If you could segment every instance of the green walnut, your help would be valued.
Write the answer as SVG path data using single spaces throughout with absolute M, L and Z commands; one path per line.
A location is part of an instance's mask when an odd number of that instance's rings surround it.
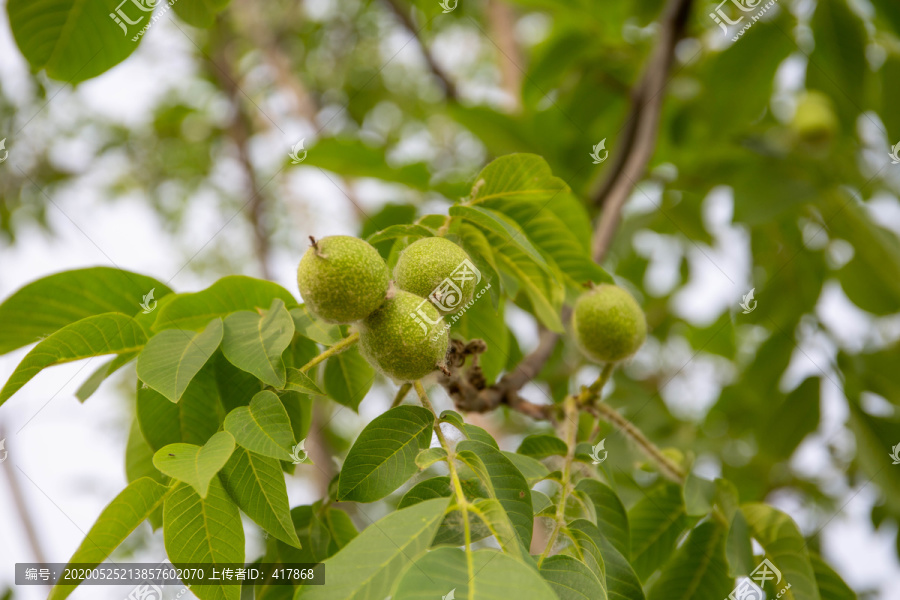
M 420 296 L 401 290 L 395 290 L 394 295 L 359 325 L 361 352 L 375 368 L 397 381 L 412 381 L 420 379 L 444 364 L 449 343 L 449 333 L 440 314 L 432 304 Z
M 832 103 L 829 97 L 819 92 L 811 91 L 806 93 L 799 99 L 794 117 L 791 126 L 802 142 L 816 147 L 827 145 L 834 137 L 838 131 L 839 125 Z
M 313 313 L 323 320 L 332 323 L 350 323 L 364 319 L 382 304 L 389 288 L 390 272 L 377 250 L 365 241 L 349 236 L 330 236 L 314 242 L 302 257 L 298 269 L 298 284 L 303 300 Z
M 467 253 L 455 243 L 440 237 L 422 238 L 413 243 L 401 252 L 394 270 L 394 280 L 399 288 L 430 300 L 442 314 L 448 314 L 456 311 L 473 299 L 476 285 L 480 275 L 471 268 L 472 263 Z
M 601 284 L 579 297 L 575 304 L 572 324 L 578 345 L 589 358 L 600 363 L 619 362 L 633 355 L 645 341 L 647 330 L 645 315 L 635 299 L 625 290 L 615 285 Z

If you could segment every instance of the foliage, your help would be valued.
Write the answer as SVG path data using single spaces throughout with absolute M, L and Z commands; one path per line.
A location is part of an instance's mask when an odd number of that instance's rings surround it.
M 287 121 L 272 111 L 289 95 L 316 132 L 302 168 L 347 182 L 374 180 L 389 187 L 392 202 L 360 214 L 360 232 L 393 268 L 401 250 L 417 239 L 442 236 L 466 249 L 491 289 L 451 327 L 454 339 L 487 343 L 476 359 L 487 387 L 518 371 L 532 327 L 562 335 L 531 386 L 554 427 L 524 419 L 508 400 L 479 428 L 452 410 L 436 415 L 406 398 L 352 433 L 332 418 L 394 388 L 353 346 L 353 331 L 319 321 L 291 292 L 274 282 L 242 275 L 249 262 L 220 237 L 190 267 L 213 283 L 198 293 L 180 293 L 155 278 L 107 266 L 67 271 L 28 284 L 0 304 L 0 354 L 33 345 L 0 392 L 1 406 L 46 367 L 107 356 L 76 394 L 82 402 L 119 369 L 136 378 L 135 413 L 125 459 L 129 484 L 104 510 L 71 561 L 103 562 L 145 519 L 162 532 L 171 560 L 249 562 L 244 541 L 258 528 L 267 533 L 265 560 L 327 561 L 330 585 L 295 589 L 296 597 L 359 598 L 495 598 L 722 598 L 765 557 L 780 569 L 792 599 L 857 597 L 820 555 L 820 532 L 846 504 L 842 491 L 875 483 L 881 495 L 871 512 L 872 526 L 886 532 L 900 520 L 900 476 L 888 453 L 900 440 L 895 367 L 900 351 L 886 324 L 900 305 L 900 241 L 884 210 L 900 191 L 886 150 L 900 138 L 900 10 L 894 0 L 790 2 L 785 0 L 735 42 L 723 39 L 705 7 L 692 3 L 665 89 L 650 91 L 665 98 L 647 170 L 628 183 L 634 197 L 601 267 L 591 254 L 594 222 L 607 212 L 598 191 L 620 171 L 619 155 L 632 156 L 633 102 L 665 28 L 662 0 L 563 3 L 546 0 L 466 2 L 444 15 L 437 1 L 332 2 L 325 13 L 294 11 L 282 1 L 260 10 L 244 2 L 181 0 L 155 8 L 185 35 L 196 72 L 183 87 L 162 95 L 142 128 L 129 128 L 90 113 L 79 126 L 100 133 L 92 163 L 125 155 L 128 164 L 101 184 L 104 198 L 139 193 L 176 235 L 184 235 L 195 200 L 210 191 L 224 222 L 240 214 L 263 239 L 298 257 L 306 242 L 288 218 L 288 164 L 245 163 L 249 194 L 221 176 L 222 165 L 264 143 Z M 26 125 L 56 96 L 55 82 L 77 84 L 134 63 L 150 46 L 136 27 L 116 24 L 117 1 L 8 0 L 6 10 L 15 42 L 36 77 L 27 111 L 1 92 L 0 116 Z M 574 383 L 594 374 L 573 345 L 566 317 L 586 282 L 614 281 L 633 292 L 647 315 L 649 341 L 640 355 L 586 392 Z M 11 241 L 31 220 L 47 228 L 53 200 L 84 172 L 56 164 L 50 146 L 84 132 L 74 127 L 42 145 L 31 135 L 35 158 L 16 171 L 16 136 L 0 184 L 0 228 Z M 823 299 L 836 295 L 865 320 L 865 331 L 847 342 L 822 310 Z M 404 39 L 438 61 L 397 62 L 378 45 L 404 25 L 400 14 L 414 16 Z M 498 3 L 518 17 L 521 63 L 491 38 Z M 698 317 L 683 300 L 709 280 L 707 271 L 730 291 L 729 301 Z M 324 478 L 328 493 L 315 504 L 290 507 L 285 477 Z M 798 129 L 795 109 L 811 91 L 825 99 L 826 122 Z M 439 48 L 461 47 L 460 39 L 480 39 L 452 73 L 457 90 L 448 88 Z M 810 473 L 797 464 L 804 444 L 823 450 L 834 473 Z M 295 462 L 300 443 L 316 436 L 329 463 Z M 811 516 L 802 530 L 776 503 L 796 497 Z M 499 78 L 512 59 L 512 84 L 482 96 L 485 79 Z M 603 138 L 611 160 L 593 168 L 587 150 Z M 738 246 L 747 248 L 748 268 L 731 268 L 722 259 Z M 194 588 L 200 598 L 235 598 L 239 588 Z M 821 403 L 839 397 L 841 423 L 827 422 Z M 744 315 L 736 304 L 752 287 L 760 306 Z M 705 378 L 704 399 L 683 392 L 692 378 Z M 147 313 L 138 302 L 153 289 L 158 307 Z M 598 465 L 591 455 L 603 439 L 610 456 Z M 278 592 L 262 587 L 245 593 L 273 599 Z M 826 363 L 808 349 L 824 339 Z M 64 599 L 72 588 L 57 587 L 50 597 Z M 410 151 L 425 137 L 430 152 Z
M 61 362 L 111 354 L 136 361 L 139 380 L 137 426 L 156 453 L 142 458 L 141 473 L 101 516 L 72 561 L 102 563 L 135 526 L 162 505 L 165 545 L 174 564 L 244 562 L 244 533 L 238 514 L 243 512 L 280 543 L 276 558 L 290 562 L 298 549 L 328 564 L 328 586 L 297 588 L 296 598 L 421 598 L 455 589 L 459 598 L 502 598 L 512 590 L 528 598 L 722 598 L 734 587 L 734 573 L 746 573 L 750 557 L 726 549 L 748 547 L 752 536 L 780 568 L 796 599 L 820 599 L 813 563 L 797 528 L 788 516 L 762 503 L 737 504 L 735 497 L 718 493 L 728 485 L 691 476 L 673 484 L 658 476 L 627 511 L 610 472 L 592 467 L 579 443 L 591 439 L 579 427 L 575 401 L 590 407 L 612 369 L 605 369 L 598 386 L 556 404 L 564 438 L 545 433 L 525 438 L 517 453 L 501 452 L 494 437 L 450 411 L 436 416 L 420 382 L 415 383 L 424 407 L 397 405 L 371 421 L 354 441 L 327 498 L 313 507 L 288 507 L 285 475 L 306 424 L 292 420 L 287 397 L 299 393 L 303 405 L 324 393 L 355 409 L 346 399 L 366 393 L 353 362 L 346 362 L 354 335 L 335 341 L 317 356 L 308 357 L 305 347 L 324 340 L 307 332 L 327 329 L 307 312 L 300 312 L 305 327 L 297 328 L 291 312 L 303 309 L 279 288 L 247 278 L 223 280 L 196 294 L 166 293 L 152 319 L 137 311 L 108 312 L 90 299 L 91 269 L 52 275 L 16 293 L 0 310 L 21 302 L 31 289 L 52 289 L 68 282 L 69 301 L 89 313 L 70 323 L 48 322 L 41 331 L 47 337 L 27 355 L 2 391 L 4 400 L 42 369 Z M 585 211 L 563 214 L 541 190 L 544 177 L 521 177 L 522 169 L 547 172 L 539 158 L 529 155 L 510 155 L 496 160 L 477 178 L 471 195 L 450 211 L 438 230 L 450 239 L 464 244 L 459 232 L 469 226 L 492 242 L 469 249 L 479 264 L 498 264 L 490 284 L 540 321 L 546 310 L 559 314 L 565 294 L 554 287 L 567 276 L 578 282 L 584 274 L 570 247 L 533 242 L 511 208 L 523 201 L 542 204 L 567 221 L 588 220 Z M 385 499 L 400 506 L 345 543 L 323 546 L 290 516 L 299 510 L 320 521 L 335 511 L 332 502 L 367 504 Z M 202 600 L 238 598 L 238 588 L 210 585 L 191 588 Z M 27 344 L 36 322 L 6 335 L 9 347 Z M 533 536 L 534 519 L 550 521 L 550 538 L 542 548 Z M 477 549 L 472 544 L 492 537 L 498 547 Z M 407 245 L 409 236 L 393 237 L 393 246 Z M 53 597 L 64 598 L 72 588 L 58 587 Z M 498 199 L 484 208 L 485 190 Z M 727 515 L 744 515 L 736 527 Z M 558 325 L 558 319 L 544 319 L 545 326 Z M 300 470 L 317 468 L 300 460 Z M 197 422 L 214 417 L 213 427 Z M 683 458 L 673 471 L 689 466 Z

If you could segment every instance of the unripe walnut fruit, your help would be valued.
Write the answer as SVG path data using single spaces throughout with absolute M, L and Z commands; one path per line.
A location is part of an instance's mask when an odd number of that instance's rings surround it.
M 394 279 L 399 289 L 427 298 L 466 260 L 471 261 L 467 253 L 455 243 L 440 237 L 431 237 L 417 240 L 401 252 L 394 270 Z M 474 278 L 470 278 L 458 286 L 461 292 L 460 297 L 456 297 L 456 290 L 443 291 L 440 301 L 444 306 L 443 311 L 441 306 L 435 307 L 443 314 L 448 314 L 463 306 L 474 297 L 476 282 Z
M 360 349 L 369 362 L 382 373 L 398 381 L 412 381 L 420 379 L 435 370 L 439 364 L 444 364 L 449 343 L 449 334 L 437 309 L 421 297 L 402 290 L 395 290 L 394 295 L 359 325 Z M 425 314 L 424 318 L 418 314 L 419 310 Z
M 313 313 L 323 320 L 332 323 L 349 323 L 361 320 L 368 316 L 381 305 L 385 298 L 389 287 L 390 274 L 386 264 L 376 249 L 366 242 L 357 238 L 348 236 L 329 236 L 315 242 L 302 257 L 298 269 L 298 284 L 303 300 Z
M 827 145 L 837 133 L 839 125 L 832 103 L 829 97 L 819 92 L 811 91 L 800 97 L 791 126 L 801 140 L 805 143 L 815 146 Z
M 572 323 L 577 342 L 582 351 L 592 360 L 602 363 L 621 361 L 633 355 L 645 341 L 647 330 L 645 315 L 635 299 L 624 289 L 614 285 L 601 284 L 579 297 L 575 304 Z

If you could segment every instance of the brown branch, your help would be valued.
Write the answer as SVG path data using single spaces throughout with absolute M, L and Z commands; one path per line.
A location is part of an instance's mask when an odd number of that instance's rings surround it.
M 293 31 L 292 27 L 297 18 L 285 10 L 279 10 L 278 15 L 277 29 L 264 18 L 264 11 L 260 11 L 258 5 L 249 0 L 242 0 L 232 4 L 233 24 L 243 30 L 256 48 L 260 49 L 264 58 L 272 70 L 275 83 L 282 89 L 288 90 L 294 95 L 297 114 L 311 122 L 315 122 L 318 105 L 294 70 L 290 58 L 283 48 L 287 41 L 285 32 Z
M 417 28 L 410 14 L 410 7 L 404 5 L 402 0 L 384 0 L 387 5 L 399 20 L 404 27 L 412 34 L 418 43 L 422 54 L 431 72 L 441 83 L 444 89 L 447 100 L 452 101 L 456 101 L 458 96 L 456 87 L 448 75 L 436 61 L 422 39 L 420 35 L 421 28 Z
M 594 202 L 602 206 L 602 211 L 595 230 L 593 250 L 593 257 L 596 262 L 601 262 L 610 246 L 619 222 L 621 210 L 627 199 L 646 169 L 655 149 L 664 94 L 677 43 L 683 37 L 693 0 L 669 0 L 661 23 L 659 40 L 644 75 L 632 94 L 632 108 L 626 124 L 624 142 L 617 152 L 618 156 L 612 167 L 610 174 L 593 198 Z
M 664 89 L 673 58 L 675 46 L 684 33 L 693 0 L 669 0 L 662 20 L 660 36 L 653 56 L 640 83 L 636 87 L 632 95 L 632 112 L 626 124 L 624 144 L 617 152 L 612 174 L 594 200 L 605 205 L 596 226 L 593 257 L 596 262 L 601 262 L 607 251 L 618 223 L 622 206 L 646 167 L 655 148 Z M 550 356 L 560 336 L 550 331 L 543 331 L 537 348 L 493 386 L 485 386 L 479 369 L 472 367 L 466 377 L 457 370 L 450 375 L 440 376 L 442 382 L 460 410 L 472 412 L 489 412 L 503 404 L 536 419 L 550 419 L 554 417 L 554 406 L 534 404 L 521 398 L 517 392 L 537 375 Z
M 550 331 L 543 331 L 537 348 L 520 362 L 516 369 L 506 374 L 495 385 L 487 386 L 481 368 L 477 363 L 477 356 L 487 350 L 487 345 L 481 340 L 472 340 L 467 344 L 455 339 L 451 341 L 451 346 L 447 359 L 448 373 L 440 374 L 439 381 L 445 388 L 459 410 L 480 413 L 493 411 L 501 405 L 505 405 L 536 420 L 549 420 L 554 418 L 555 406 L 550 404 L 536 404 L 522 398 L 518 393 L 521 388 L 536 376 L 551 354 L 559 337 Z M 473 364 L 468 369 L 464 369 L 468 356 L 473 356 Z
M 488 0 L 486 11 L 486 17 L 500 54 L 501 87 L 506 91 L 513 103 L 512 109 L 518 113 L 521 109 L 521 95 L 523 71 L 520 65 L 524 64 L 520 47 L 515 37 L 515 13 L 508 3 L 502 0 Z
M 234 113 L 227 131 L 238 152 L 238 159 L 245 173 L 251 197 L 247 205 L 247 218 L 253 230 L 255 255 L 263 278 L 271 280 L 271 272 L 268 264 L 271 248 L 268 229 L 265 225 L 266 202 L 257 180 L 256 174 L 249 155 L 249 142 L 253 128 L 253 121 L 245 109 L 240 97 L 243 93 L 237 82 L 238 77 L 233 69 L 227 46 L 230 35 L 225 29 L 224 21 L 220 19 L 215 50 L 215 61 L 212 71 L 228 97 Z
M 31 547 L 33 555 L 37 562 L 45 563 L 46 559 L 29 506 L 22 491 L 17 474 L 14 469 L 11 460 L 5 460 L 9 458 L 7 454 L 4 458 L 3 470 L 6 475 L 8 482 L 7 488 L 11 496 L 21 524 L 25 532 L 27 541 Z M 5 439 L 4 429 L 0 428 L 0 439 Z

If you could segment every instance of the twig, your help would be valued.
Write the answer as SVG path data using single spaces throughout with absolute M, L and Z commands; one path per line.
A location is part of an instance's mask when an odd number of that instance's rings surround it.
M 29 509 L 29 505 L 25 499 L 17 476 L 12 465 L 12 461 L 4 461 L 3 470 L 5 473 L 9 484 L 8 488 L 21 523 L 25 531 L 26 537 L 32 550 L 35 559 L 40 563 L 45 563 L 46 559 L 34 524 L 34 520 Z M 5 435 L 2 429 L 0 429 L 0 439 L 4 439 Z
M 413 384 L 423 406 L 432 412 L 435 418 L 434 431 L 442 447 L 447 454 L 447 462 L 451 479 L 460 509 L 464 526 L 465 551 L 467 562 L 467 568 L 470 586 L 474 586 L 474 561 L 471 550 L 471 534 L 468 513 L 470 504 L 465 495 L 455 463 L 455 450 L 448 442 L 442 432 L 438 418 L 429 400 L 421 380 L 417 380 Z M 473 596 L 472 591 L 470 588 L 470 596 Z
M 409 13 L 410 7 L 404 5 L 402 0 L 384 0 L 387 5 L 397 17 L 401 23 L 415 38 L 418 43 L 424 58 L 429 68 L 435 77 L 439 79 L 444 89 L 447 100 L 455 102 L 458 98 L 457 90 L 455 85 L 440 65 L 438 65 L 433 56 L 426 46 L 420 35 L 421 28 L 417 28 Z
M 615 425 L 625 435 L 637 444 L 640 448 L 657 466 L 662 474 L 668 478 L 680 484 L 684 485 L 686 476 L 683 469 L 663 454 L 661 450 L 655 445 L 634 425 L 609 405 L 601 401 L 596 401 L 585 407 L 587 411 Z
M 391 406 L 393 408 L 399 406 L 405 398 L 409 391 L 412 387 L 412 383 L 403 383 L 399 389 Z
M 557 505 L 554 526 L 544 550 L 537 561 L 537 566 L 540 567 L 544 560 L 549 555 L 561 529 L 566 523 L 565 514 L 566 504 L 570 491 L 570 482 L 572 465 L 575 457 L 578 416 L 577 399 L 573 396 L 567 396 L 564 402 L 565 417 L 565 440 L 567 448 L 561 481 L 560 499 Z
M 520 66 L 524 64 L 521 54 L 521 50 L 515 36 L 515 13 L 508 3 L 502 0 L 488 0 L 486 11 L 486 16 L 491 30 L 496 41 L 496 45 L 500 54 L 501 87 L 507 92 L 513 104 L 512 108 L 515 112 L 519 112 L 521 108 L 522 70 Z
M 486 345 L 480 340 L 474 340 L 465 345 L 457 340 L 452 340 L 447 362 L 450 374 L 439 375 L 439 381 L 445 388 L 458 409 L 467 412 L 490 412 L 504 404 L 517 411 L 527 415 L 536 420 L 550 420 L 554 417 L 555 405 L 532 403 L 520 397 L 518 391 L 536 376 L 551 354 L 558 340 L 558 336 L 552 332 L 544 330 L 541 334 L 538 346 L 533 352 L 521 360 L 515 369 L 505 375 L 495 385 L 487 386 L 479 366 L 473 365 L 464 373 L 463 369 L 467 355 L 476 355 L 486 350 Z
M 247 217 L 252 227 L 254 236 L 254 250 L 263 278 L 272 279 L 268 263 L 271 249 L 268 230 L 265 225 L 266 202 L 257 180 L 256 174 L 249 155 L 249 142 L 253 125 L 252 120 L 245 110 L 240 98 L 242 93 L 237 83 L 237 76 L 232 68 L 226 45 L 228 31 L 224 31 L 224 21 L 220 19 L 217 33 L 216 52 L 216 61 L 211 70 L 228 96 L 234 115 L 226 130 L 236 147 L 239 161 L 245 173 L 251 198 L 247 206 Z
M 593 250 L 593 257 L 596 262 L 602 262 L 611 243 L 620 218 L 621 209 L 644 172 L 655 149 L 662 105 L 668 76 L 677 43 L 683 36 L 693 0 L 669 0 L 661 23 L 659 40 L 644 75 L 632 94 L 632 108 L 626 124 L 625 135 L 610 175 L 595 195 L 594 203 L 602 205 L 602 211 L 595 230 Z
M 305 373 L 323 361 L 330 357 L 338 354 L 348 349 L 359 341 L 359 332 L 353 332 L 348 336 L 330 347 L 315 357 L 298 370 Z

